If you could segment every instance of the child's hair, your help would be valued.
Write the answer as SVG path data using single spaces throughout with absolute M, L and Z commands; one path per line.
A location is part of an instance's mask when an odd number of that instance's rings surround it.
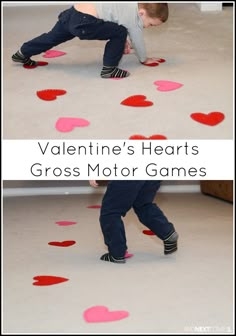
M 168 3 L 138 3 L 139 8 L 145 9 L 149 17 L 154 18 L 159 18 L 162 22 L 166 22 L 168 18 L 169 12 L 168 7 Z

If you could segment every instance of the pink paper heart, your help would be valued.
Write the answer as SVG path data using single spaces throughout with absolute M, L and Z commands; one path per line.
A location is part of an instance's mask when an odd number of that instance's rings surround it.
M 62 226 L 67 226 L 77 224 L 77 222 L 69 221 L 59 221 L 55 222 L 57 225 Z
M 74 131 L 72 130 L 76 127 L 85 127 L 89 125 L 90 123 L 88 120 L 80 118 L 65 118 L 63 117 L 58 119 L 55 126 L 58 131 L 63 132 L 67 132 Z
M 107 307 L 103 306 L 94 306 L 90 308 L 86 310 L 85 310 L 83 315 L 86 322 L 91 323 L 106 322 L 117 321 L 125 318 L 129 316 L 129 313 L 126 311 L 109 311 Z
M 183 84 L 175 82 L 163 80 L 157 80 L 159 81 L 155 81 L 154 84 L 155 85 L 157 86 L 157 90 L 160 91 L 172 91 L 177 89 L 183 86 Z
M 126 258 L 130 258 L 134 256 L 135 255 L 128 253 L 127 250 L 124 257 Z
M 47 50 L 43 56 L 45 58 L 50 58 L 59 57 L 65 55 L 66 53 L 61 51 L 55 50 L 48 50 L 48 52 Z

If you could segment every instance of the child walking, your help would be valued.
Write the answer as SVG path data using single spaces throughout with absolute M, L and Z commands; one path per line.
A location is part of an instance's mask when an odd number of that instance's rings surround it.
M 12 55 L 12 60 L 23 64 L 29 67 L 36 67 L 38 62 L 31 59 L 32 56 L 37 55 L 65 42 L 77 37 L 81 40 L 102 40 L 107 41 L 105 46 L 103 58 L 103 66 L 100 75 L 103 78 L 123 78 L 131 75 L 128 71 L 120 69 L 118 66 L 125 50 L 129 49 L 129 39 L 140 63 L 144 65 L 158 65 L 158 58 L 151 58 L 147 57 L 143 35 L 143 28 L 147 28 L 153 26 L 157 26 L 168 20 L 168 3 L 105 3 L 78 3 L 59 14 L 58 20 L 52 29 L 48 32 L 36 37 L 29 41 L 24 43 L 16 53 Z
M 160 181 L 156 180 L 140 181 L 129 180 L 131 181 L 122 180 L 118 181 L 109 181 L 102 202 L 100 216 L 99 218 L 105 244 L 108 248 L 108 252 L 101 256 L 100 260 L 116 263 L 126 263 L 125 254 L 128 250 L 124 224 L 122 219 L 132 207 L 140 222 L 153 232 L 159 238 L 164 242 L 164 254 L 171 254 L 177 250 L 178 233 L 175 230 L 174 226 L 167 218 L 158 206 L 153 202 L 157 192 L 160 187 Z M 92 187 L 97 187 L 100 185 L 94 180 L 90 180 L 89 182 Z

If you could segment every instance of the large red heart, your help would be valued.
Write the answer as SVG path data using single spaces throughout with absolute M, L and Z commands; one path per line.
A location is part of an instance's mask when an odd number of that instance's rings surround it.
M 103 306 L 94 306 L 90 308 L 86 310 L 85 310 L 83 315 L 86 322 L 90 323 L 107 322 L 115 321 L 123 319 L 129 316 L 129 313 L 126 311 L 109 311 L 107 307 Z
M 66 94 L 67 92 L 66 90 L 56 89 L 46 89 L 48 90 L 37 91 L 36 93 L 39 98 L 43 100 L 49 101 L 56 100 L 58 96 Z
M 191 116 L 192 119 L 200 123 L 210 126 L 214 126 L 218 124 L 223 121 L 225 117 L 223 113 L 221 112 L 211 112 L 207 114 L 200 112 L 195 112 L 197 113 L 192 113 Z
M 44 275 L 40 276 L 35 276 L 33 279 L 37 281 L 33 282 L 33 285 L 38 286 L 45 286 L 57 284 L 70 280 L 68 279 L 63 277 L 53 276 L 49 276 Z
M 150 230 L 143 230 L 143 234 L 148 235 L 155 235 L 155 233 Z
M 154 135 L 150 135 L 152 136 L 148 137 L 141 135 L 133 135 L 129 137 L 129 139 L 134 140 L 161 140 L 168 139 L 163 135 L 156 134 Z
M 76 242 L 72 240 L 67 240 L 69 241 L 61 241 L 63 242 L 55 241 L 49 242 L 48 244 L 53 246 L 64 247 L 68 247 L 74 245 Z
M 143 107 L 152 106 L 153 104 L 153 102 L 146 100 L 147 97 L 143 95 L 134 95 L 132 96 L 131 96 L 122 101 L 121 104 L 123 105 L 135 107 Z

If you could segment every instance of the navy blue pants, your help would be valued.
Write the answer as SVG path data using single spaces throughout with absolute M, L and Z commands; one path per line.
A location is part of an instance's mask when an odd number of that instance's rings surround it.
M 54 27 L 47 33 L 45 33 L 23 44 L 21 50 L 24 56 L 29 57 L 37 55 L 65 42 L 77 37 L 82 40 L 107 40 L 105 47 L 103 58 L 103 65 L 108 66 L 117 66 L 119 63 L 123 54 L 127 37 L 127 29 L 123 26 L 115 23 L 102 20 L 95 17 L 75 10 L 73 6 L 71 8 L 64 11 L 59 15 L 58 20 Z
M 171 233 L 175 231 L 173 224 L 169 222 L 167 218 L 158 206 L 153 201 L 160 186 L 160 181 L 124 181 L 114 181 L 109 182 L 105 193 L 102 202 L 100 217 L 100 223 L 105 243 L 108 247 L 108 251 L 115 257 L 123 257 L 127 249 L 127 245 L 124 224 L 122 219 L 131 208 L 134 210 L 140 222 L 153 232 L 162 240 L 168 237 Z

